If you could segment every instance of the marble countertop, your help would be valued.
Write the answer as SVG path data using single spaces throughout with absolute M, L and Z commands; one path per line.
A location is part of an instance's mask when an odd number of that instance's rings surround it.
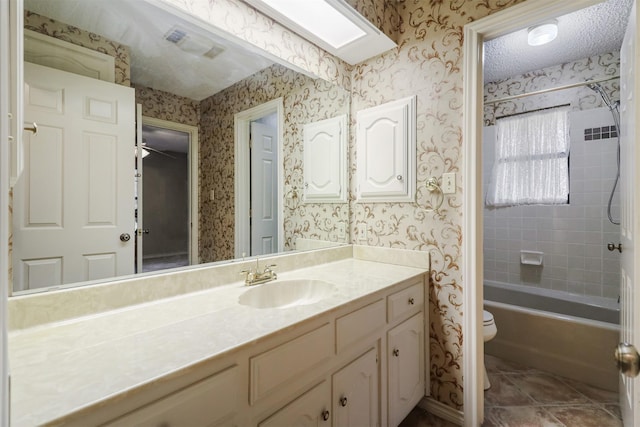
M 250 288 L 239 282 L 93 315 L 16 331 L 9 333 L 9 356 L 12 381 L 12 426 L 37 425 L 56 420 L 99 402 L 103 403 L 125 392 L 208 359 L 228 353 L 256 340 L 373 293 L 399 282 L 425 273 L 425 269 L 350 258 L 338 261 L 278 274 L 278 280 L 297 279 L 319 279 L 336 285 L 331 296 L 313 304 L 286 308 L 254 308 L 238 304 L 239 296 Z

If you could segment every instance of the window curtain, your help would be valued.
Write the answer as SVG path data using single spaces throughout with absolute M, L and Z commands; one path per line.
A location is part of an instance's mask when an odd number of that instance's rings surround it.
M 495 156 L 491 179 L 486 198 L 486 206 L 505 206 L 535 204 L 568 204 L 569 186 L 569 169 L 568 165 L 569 143 L 568 111 L 564 109 L 533 113 L 497 120 Z

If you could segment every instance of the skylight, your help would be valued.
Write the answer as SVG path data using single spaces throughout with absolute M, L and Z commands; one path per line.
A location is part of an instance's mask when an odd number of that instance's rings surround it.
M 365 36 L 367 33 L 324 0 L 308 0 L 304 1 L 296 0 L 261 0 L 268 6 L 285 17 L 327 43 L 334 48 L 338 49 L 356 40 Z

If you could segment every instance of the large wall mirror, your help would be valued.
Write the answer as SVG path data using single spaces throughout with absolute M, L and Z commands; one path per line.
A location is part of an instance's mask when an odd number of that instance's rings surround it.
M 38 133 L 26 129 L 17 159 L 13 187 L 12 269 L 13 295 L 114 279 L 120 276 L 232 259 L 242 252 L 246 257 L 298 249 L 348 242 L 349 203 L 304 203 L 303 126 L 350 113 L 350 92 L 327 81 L 292 70 L 215 33 L 204 24 L 197 25 L 151 3 L 141 1 L 25 0 L 25 121 L 38 123 Z M 245 230 L 238 234 L 238 199 L 248 200 Z M 251 144 L 251 153 L 238 162 L 237 144 Z M 249 182 L 238 182 L 238 176 L 248 177 Z M 268 218 L 276 228 L 269 231 Z

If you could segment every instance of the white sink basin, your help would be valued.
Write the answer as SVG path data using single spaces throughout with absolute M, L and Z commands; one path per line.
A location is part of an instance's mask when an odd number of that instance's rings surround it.
M 335 290 L 335 285 L 319 280 L 301 280 L 278 280 L 259 285 L 244 292 L 239 298 L 240 304 L 256 308 L 284 308 L 312 304 L 317 302 L 332 295 Z

